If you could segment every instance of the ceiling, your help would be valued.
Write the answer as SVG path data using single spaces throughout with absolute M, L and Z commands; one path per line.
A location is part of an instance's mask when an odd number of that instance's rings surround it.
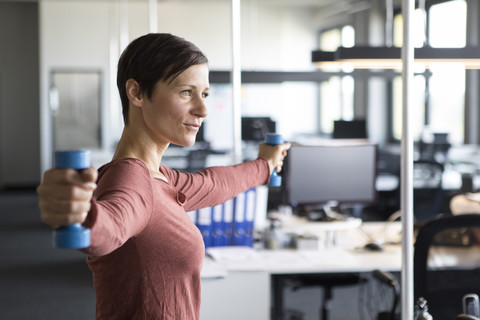
M 318 8 L 342 5 L 353 6 L 357 5 L 360 3 L 374 3 L 380 0 L 242 0 L 248 2 L 257 2 L 263 5 L 290 6 L 301 7 Z M 160 2 L 203 2 L 201 1 L 210 2 L 228 2 L 232 0 L 157 0 Z M 30 2 L 53 1 L 69 1 L 67 0 L 0 0 L 0 2 Z M 395 5 L 401 5 L 401 0 L 392 0 Z M 77 1 L 99 1 L 97 0 L 74 0 Z M 127 1 L 149 1 L 147 0 L 124 0 Z M 109 1 L 122 1 L 120 0 L 106 0 Z

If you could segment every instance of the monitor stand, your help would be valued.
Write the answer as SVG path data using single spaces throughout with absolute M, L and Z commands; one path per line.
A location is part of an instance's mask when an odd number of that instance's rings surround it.
M 338 201 L 328 201 L 328 202 L 319 207 L 315 207 L 305 208 L 305 213 L 308 220 L 313 221 L 341 221 L 346 220 L 347 216 L 344 213 L 339 205 Z

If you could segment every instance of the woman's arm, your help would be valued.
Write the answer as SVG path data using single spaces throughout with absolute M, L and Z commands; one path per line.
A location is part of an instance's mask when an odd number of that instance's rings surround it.
M 104 255 L 116 249 L 131 237 L 140 232 L 144 227 L 150 218 L 152 201 L 152 189 L 150 176 L 147 169 L 135 160 L 129 160 L 109 164 L 107 170 L 101 170 L 97 186 L 96 182 L 98 173 L 94 168 L 87 169 L 79 173 L 74 170 L 66 169 L 53 169 L 45 172 L 43 181 L 37 189 L 42 222 L 54 229 L 64 225 L 70 225 L 74 223 L 80 223 L 91 229 L 91 246 L 81 251 L 94 255 Z
M 185 194 L 187 200 L 185 206 L 186 211 L 194 210 L 200 208 L 212 206 L 222 203 L 251 188 L 259 185 L 268 183 L 271 174 L 274 168 L 280 171 L 287 151 L 290 147 L 289 143 L 276 146 L 261 145 L 259 151 L 259 159 L 233 166 L 215 167 L 207 168 L 196 173 L 182 173 L 164 168 L 165 172 L 168 170 L 167 177 L 177 188 L 181 192 Z
M 142 231 L 151 217 L 153 205 L 153 192 L 152 179 L 146 167 L 139 160 L 130 159 L 115 161 L 107 165 L 107 169 L 100 170 L 98 185 L 91 203 L 91 209 L 83 225 L 91 229 L 91 246 L 83 251 L 91 255 L 104 255 L 109 253 L 121 246 L 129 239 Z

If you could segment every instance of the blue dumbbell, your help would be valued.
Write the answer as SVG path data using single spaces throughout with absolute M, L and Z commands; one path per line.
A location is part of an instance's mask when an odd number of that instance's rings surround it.
M 84 227 L 79 223 L 61 227 L 53 231 L 53 245 L 58 248 L 69 249 L 78 249 L 85 248 L 90 246 L 90 229 Z M 63 169 L 70 168 L 80 171 L 91 166 L 90 153 L 88 150 L 81 150 L 77 151 L 57 151 L 55 154 L 55 167 Z
M 273 146 L 275 145 L 279 145 L 284 143 L 284 141 L 281 135 L 272 133 L 268 133 L 266 136 L 266 144 Z M 278 175 L 276 170 L 275 168 L 270 178 L 269 185 L 270 186 L 278 187 L 281 186 L 282 181 L 282 177 Z

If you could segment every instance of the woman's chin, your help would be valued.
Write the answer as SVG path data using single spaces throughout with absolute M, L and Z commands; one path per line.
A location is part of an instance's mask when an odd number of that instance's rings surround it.
M 177 142 L 172 141 L 173 144 L 185 147 L 189 147 L 194 145 L 196 141 L 194 136 L 194 138 L 190 140 L 191 139 L 186 139 L 181 141 L 177 141 Z

